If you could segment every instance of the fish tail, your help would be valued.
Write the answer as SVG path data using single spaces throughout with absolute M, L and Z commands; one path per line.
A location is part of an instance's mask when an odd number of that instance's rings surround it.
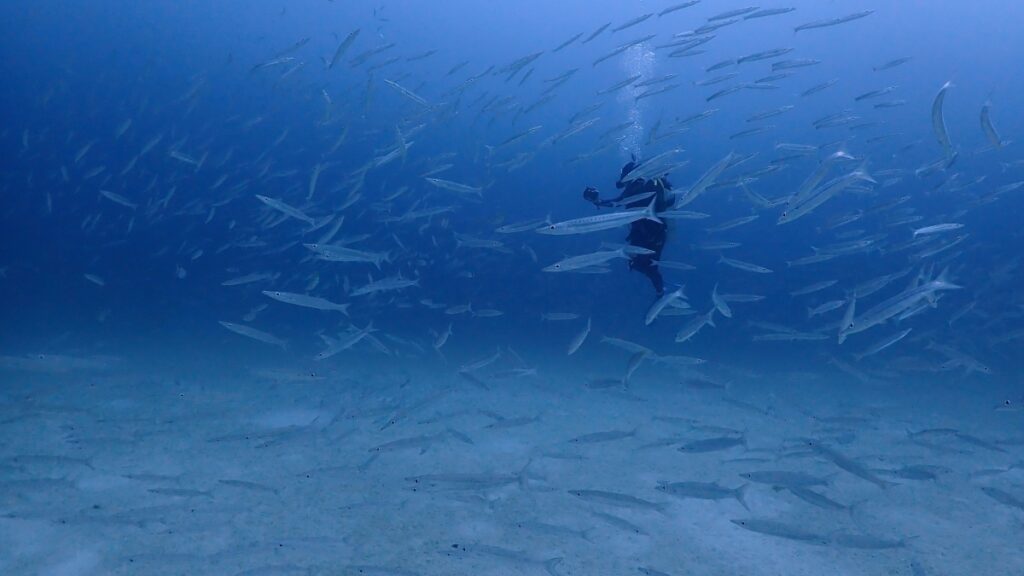
M 529 483 L 531 476 L 529 472 L 529 468 L 533 462 L 533 458 L 531 457 L 522 468 L 517 475 L 517 484 L 523 492 L 530 491 L 530 487 Z M 544 480 L 544 477 L 537 476 L 533 476 L 534 479 L 539 479 Z
M 651 221 L 655 222 L 659 224 L 665 224 L 657 215 L 655 211 L 657 196 L 652 198 L 650 203 L 646 209 L 644 218 Z
M 869 501 L 865 499 L 850 504 L 847 508 L 847 511 L 851 517 L 851 519 L 854 519 L 854 515 L 860 508 Z
M 441 359 L 443 364 L 447 366 L 448 362 L 446 357 L 439 347 L 434 347 L 435 352 L 436 352 Z
M 746 501 L 746 494 L 750 484 L 746 483 L 736 489 L 735 494 L 736 499 L 745 509 L 749 511 L 750 509 Z

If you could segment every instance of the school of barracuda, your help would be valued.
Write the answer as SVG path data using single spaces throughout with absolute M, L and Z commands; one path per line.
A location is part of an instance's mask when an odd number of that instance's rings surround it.
M 1024 336 L 1020 230 L 987 230 L 986 218 L 1023 207 L 1024 157 L 999 122 L 1016 112 L 993 101 L 977 103 L 973 134 L 946 124 L 957 84 L 935 84 L 927 101 L 904 94 L 921 59 L 900 53 L 862 64 L 857 83 L 821 73 L 829 58 L 805 43 L 870 27 L 886 13 L 833 2 L 821 20 L 794 8 L 696 1 L 639 3 L 636 17 L 566 31 L 563 43 L 527 48 L 509 61 L 488 62 L 388 35 L 386 6 L 331 34 L 261 39 L 259 59 L 213 57 L 178 89 L 131 86 L 58 78 L 34 100 L 49 124 L 10 119 L 3 125 L 5 222 L 56 222 L 88 254 L 61 271 L 61 287 L 86 318 L 34 348 L 0 350 L 0 574 L 418 575 L 821 574 L 1024 574 L 1024 392 L 1017 374 Z M 116 321 L 134 297 L 151 304 L 188 300 L 189 350 L 222 358 L 207 376 L 178 351 L 158 370 L 140 353 L 151 333 L 130 344 L 88 328 Z M 577 196 L 545 181 L 584 168 L 592 182 L 609 183 L 628 154 L 637 151 L 641 163 L 630 178 L 670 178 L 670 209 L 613 207 L 596 212 L 584 203 L 516 203 L 518 197 Z M 669 286 L 657 296 L 625 263 L 651 250 L 623 243 L 627 228 L 641 220 L 669 223 L 669 245 L 657 263 Z M 7 288 L 55 273 L 4 251 L 0 280 Z M 204 112 L 237 84 L 263 114 Z M 738 53 L 729 37 L 787 30 L 789 43 Z M 657 63 L 657 72 L 615 67 L 638 54 Z M 919 133 L 894 132 L 888 123 L 897 116 L 916 119 Z M 739 96 L 763 96 L 766 107 L 730 106 Z M 675 100 L 698 93 L 702 108 L 681 108 Z M 623 113 L 622 107 L 647 110 L 645 125 Z M 162 285 L 158 298 L 144 291 L 148 281 Z

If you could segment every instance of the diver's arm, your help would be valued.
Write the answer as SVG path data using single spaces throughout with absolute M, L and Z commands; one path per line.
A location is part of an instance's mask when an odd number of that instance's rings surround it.
M 604 206 L 616 206 L 625 202 L 630 198 L 642 194 L 644 191 L 643 186 L 633 186 L 627 185 L 622 190 L 620 194 L 616 197 L 602 201 Z
M 615 199 L 606 199 L 602 200 L 599 196 L 599 191 L 595 188 L 591 187 L 587 187 L 583 194 L 584 198 L 598 208 L 603 207 L 608 207 L 613 206 L 615 202 L 619 201 L 622 197 L 621 195 Z

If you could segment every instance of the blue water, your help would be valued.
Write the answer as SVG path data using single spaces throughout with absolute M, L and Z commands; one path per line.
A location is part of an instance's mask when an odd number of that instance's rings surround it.
M 1020 153 L 1024 5 L 1014 2 L 787 2 L 788 12 L 757 18 L 716 18 L 748 5 L 709 0 L 659 16 L 673 2 L 251 2 L 67 3 L 46 1 L 0 6 L 2 207 L 0 217 L 0 570 L 7 574 L 957 574 L 1022 572 L 1024 484 L 1021 266 L 1024 157 Z M 675 149 L 680 162 L 666 177 L 678 199 L 720 161 L 730 164 L 685 210 L 703 213 L 697 220 L 667 217 L 664 282 L 683 293 L 647 324 L 658 298 L 649 280 L 618 257 L 579 273 L 542 270 L 563 258 L 619 248 L 630 224 L 590 233 L 547 236 L 532 228 L 623 209 L 596 209 L 581 197 L 587 185 L 613 199 L 621 166 Z M 736 490 L 753 470 L 798 472 L 826 479 L 814 487 L 839 509 L 777 484 L 749 481 L 743 497 L 671 492 L 658 482 L 701 482 Z M 334 244 L 377 256 L 377 262 L 325 262 L 303 244 Z M 857 180 L 791 223 L 778 218 L 855 172 Z M 264 291 L 317 297 L 348 306 L 345 313 L 282 303 Z M 737 445 L 692 454 L 685 444 L 707 438 L 741 439 Z M 356 290 L 382 278 L 416 282 L 360 296 Z M 918 289 L 918 295 L 878 318 L 876 305 Z M 652 503 L 613 501 L 578 490 L 599 490 Z M 795 29 L 869 11 L 848 23 Z M 825 162 L 820 181 L 793 197 Z M 855 330 L 840 327 L 852 301 Z M 714 322 L 684 336 L 702 314 Z M 669 56 L 688 38 L 692 54 Z M 778 56 L 738 61 L 773 48 Z

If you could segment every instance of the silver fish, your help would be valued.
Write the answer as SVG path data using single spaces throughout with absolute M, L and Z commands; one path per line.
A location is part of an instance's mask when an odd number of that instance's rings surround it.
M 427 177 L 425 180 L 435 186 L 439 188 L 452 191 L 461 194 L 479 196 L 482 194 L 483 188 L 468 185 L 444 179 Z
M 823 486 L 827 485 L 827 479 L 816 477 L 802 472 L 784 471 L 770 471 L 761 471 L 749 472 L 740 474 L 741 477 L 752 482 L 788 489 L 797 488 L 807 488 L 813 486 Z
M 311 227 L 316 225 L 315 220 L 300 210 L 289 205 L 281 200 L 257 194 L 256 198 L 271 208 L 298 220 L 308 223 Z
M 1002 140 L 992 124 L 990 112 L 991 108 L 991 104 L 986 102 L 981 111 L 980 118 L 981 127 L 987 138 L 992 146 L 997 149 L 1001 149 L 1005 145 L 1009 143 Z
M 605 230 L 627 225 L 640 220 L 648 220 L 661 223 L 654 210 L 656 198 L 653 198 L 647 208 L 598 215 L 549 224 L 537 229 L 537 233 L 552 235 L 573 235 Z
M 874 13 L 874 10 L 867 10 L 848 15 L 830 19 L 816 21 L 800 25 L 794 28 L 794 31 L 798 33 L 800 31 L 830 27 L 854 21 L 869 16 Z
M 744 484 L 736 488 L 727 488 L 716 483 L 702 482 L 659 482 L 655 489 L 666 494 L 680 498 L 691 498 L 709 500 L 719 500 L 733 498 L 737 500 L 744 508 L 749 509 L 745 499 L 745 494 L 749 484 Z
M 618 507 L 659 511 L 663 511 L 669 506 L 665 503 L 652 502 L 621 493 L 598 490 L 593 490 L 582 489 L 578 490 L 569 490 L 568 493 L 584 500 L 600 504 Z
M 650 325 L 670 303 L 681 298 L 685 298 L 684 286 L 681 286 L 674 291 L 665 294 L 658 298 L 649 309 L 645 317 L 645 325 Z
M 676 200 L 673 207 L 678 209 L 692 202 L 711 186 L 715 181 L 737 158 L 736 154 L 731 152 L 706 171 L 694 185 L 685 192 L 676 196 Z
M 266 332 L 243 325 L 225 321 L 218 321 L 222 326 L 231 331 L 255 340 L 284 348 L 286 347 L 286 342 Z
M 732 318 L 732 312 L 727 302 L 717 292 L 718 285 L 716 282 L 711 297 L 712 302 L 716 310 L 722 314 L 725 318 Z
M 714 319 L 714 314 L 717 310 L 712 307 L 707 313 L 696 317 L 681 329 L 676 335 L 675 340 L 677 343 L 686 342 L 697 334 L 704 326 L 709 325 L 715 328 Z
M 743 435 L 738 437 L 732 436 L 725 436 L 695 441 L 684 444 L 678 448 L 678 451 L 688 453 L 701 453 L 725 450 L 740 446 L 746 446 L 746 439 Z
M 637 428 L 630 430 L 616 430 L 591 433 L 578 436 L 569 440 L 570 443 L 583 444 L 602 443 L 636 436 Z
M 337 262 L 361 262 L 372 263 L 379 269 L 382 261 L 385 262 L 389 260 L 389 253 L 379 253 L 364 251 L 337 245 L 314 243 L 307 243 L 302 245 L 317 254 L 318 259 L 326 261 Z
M 720 256 L 718 262 L 743 271 L 764 274 L 772 273 L 773 271 L 765 267 L 747 262 L 725 257 L 726 256 Z
M 278 291 L 262 291 L 263 294 L 275 300 L 292 305 L 328 311 L 336 311 L 341 312 L 347 315 L 348 303 L 340 304 L 332 302 L 324 298 L 302 294 Z
M 980 489 L 991 498 L 1002 504 L 1024 511 L 1024 499 L 1016 496 L 998 488 L 985 486 Z
M 947 91 L 953 86 L 952 82 L 946 82 L 935 97 L 932 108 L 931 117 L 933 130 L 938 141 L 943 149 L 944 155 L 947 161 L 953 158 L 954 152 L 948 133 L 943 113 L 943 105 Z
M 591 320 L 589 317 L 583 330 L 574 337 L 570 343 L 567 351 L 567 355 L 572 355 L 581 347 L 589 334 L 591 329 Z
M 399 290 L 411 287 L 419 286 L 419 279 L 407 279 L 399 275 L 372 281 L 350 292 L 350 296 L 360 296 L 378 292 Z
M 913 237 L 916 237 L 920 235 L 927 235 L 940 233 L 949 231 L 958 230 L 964 227 L 964 225 L 959 223 L 941 223 L 943 224 L 938 224 L 915 229 L 913 232 Z
M 345 39 L 341 41 L 328 65 L 328 69 L 332 69 L 343 57 L 346 52 L 358 36 L 361 29 L 358 28 L 348 34 Z
M 807 530 L 801 527 L 783 523 L 775 520 L 767 519 L 750 518 L 746 519 L 735 519 L 731 520 L 732 523 L 744 529 L 762 534 L 793 540 L 823 545 L 827 543 L 827 538 L 819 534 Z
M 588 254 L 569 257 L 541 269 L 546 272 L 563 272 L 577 270 L 599 265 L 617 258 L 630 258 L 635 255 L 654 254 L 652 250 L 640 247 L 632 246 L 624 246 L 615 250 L 600 251 Z

